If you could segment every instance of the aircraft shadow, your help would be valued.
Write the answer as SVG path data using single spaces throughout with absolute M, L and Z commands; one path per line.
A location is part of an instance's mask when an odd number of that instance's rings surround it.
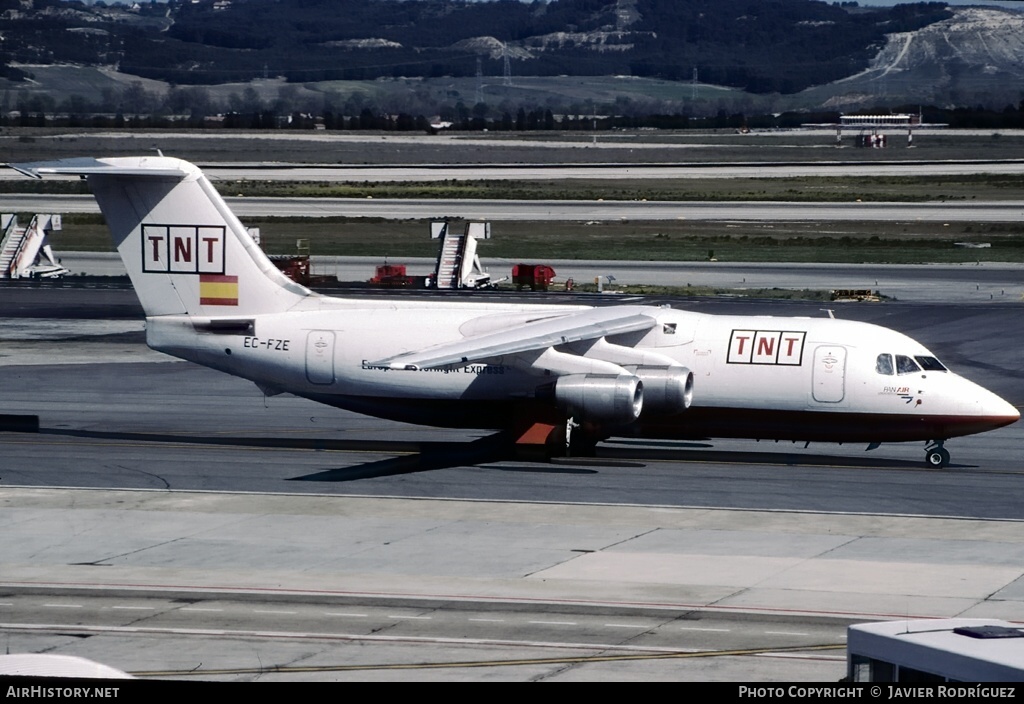
M 350 467 L 330 469 L 304 476 L 291 478 L 286 481 L 333 482 L 343 482 L 384 477 L 483 464 L 507 459 L 507 457 L 481 458 L 469 456 L 464 452 L 456 452 L 449 454 L 440 454 L 426 453 L 383 460 Z M 505 466 L 488 468 L 496 471 L 511 472 L 554 474 L 597 474 L 596 470 L 585 469 L 578 467 L 556 467 L 539 463 L 532 466 Z
M 329 450 L 395 453 L 402 455 L 350 467 L 330 469 L 304 476 L 290 478 L 289 481 L 308 481 L 339 482 L 498 462 L 516 458 L 511 438 L 501 433 L 466 442 L 403 441 L 360 439 L 287 438 L 238 436 L 200 436 L 160 433 L 41 428 L 38 434 L 139 443 L 160 443 L 312 450 Z M 594 474 L 594 470 L 564 466 L 567 462 L 576 465 L 598 464 L 604 466 L 641 466 L 620 460 L 572 459 L 561 459 L 559 467 L 542 462 L 532 465 L 500 467 L 501 471 L 575 474 Z
M 147 442 L 287 449 L 318 450 L 338 450 L 406 453 L 419 452 L 430 447 L 457 443 L 355 439 L 289 438 L 238 436 L 218 436 L 186 435 L 167 433 L 154 433 L 40 428 L 39 434 L 64 436 L 104 440 L 117 440 L 143 443 Z
M 505 461 L 516 459 L 513 442 L 505 434 L 499 433 L 467 442 L 443 442 L 358 439 L 292 438 L 237 436 L 197 436 L 180 434 L 40 428 L 38 434 L 145 443 L 166 443 L 287 449 L 352 451 L 395 453 L 402 455 L 350 467 L 330 469 L 290 480 L 335 482 L 396 475 Z M 699 442 L 647 442 L 639 440 L 617 440 L 614 445 L 598 445 L 596 457 L 553 458 L 549 460 L 497 467 L 499 471 L 547 473 L 596 473 L 599 467 L 641 467 L 644 461 L 655 460 L 686 463 L 701 462 L 719 464 L 753 464 L 796 467 L 827 466 L 833 467 L 925 470 L 923 461 L 917 461 L 865 456 L 856 457 L 790 452 L 756 452 L 715 450 L 711 444 Z M 974 465 L 950 464 L 945 469 L 971 469 Z
M 576 463 L 578 466 L 563 466 L 538 462 L 532 465 L 504 465 L 487 468 L 498 472 L 549 474 L 582 475 L 590 475 L 597 474 L 598 470 L 590 469 L 578 465 L 585 463 Z M 643 466 L 639 464 L 621 463 L 617 463 L 613 465 L 605 464 L 601 466 Z
M 709 442 L 666 440 L 662 441 L 654 440 L 619 439 L 617 438 L 613 441 L 615 446 L 634 446 L 646 448 L 655 448 L 660 447 L 670 449 L 676 449 L 695 448 L 710 449 L 715 446 Z
M 510 457 L 511 443 L 506 435 L 499 433 L 469 442 L 431 443 L 422 443 L 418 452 L 349 467 L 329 469 L 312 474 L 288 479 L 290 481 L 341 482 L 406 474 L 499 461 Z
M 932 471 L 925 467 L 923 457 L 918 461 L 865 456 L 860 457 L 784 452 L 755 452 L 719 450 L 695 450 L 682 447 L 678 449 L 644 448 L 599 447 L 599 457 L 639 460 L 657 460 L 687 463 L 739 464 L 750 465 L 771 465 L 793 467 L 815 467 L 901 469 Z M 972 466 L 949 464 L 944 469 L 968 469 Z

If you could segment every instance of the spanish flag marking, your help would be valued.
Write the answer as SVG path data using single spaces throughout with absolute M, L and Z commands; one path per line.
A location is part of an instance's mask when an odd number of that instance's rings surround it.
M 203 274 L 200 277 L 200 305 L 238 306 L 238 276 Z

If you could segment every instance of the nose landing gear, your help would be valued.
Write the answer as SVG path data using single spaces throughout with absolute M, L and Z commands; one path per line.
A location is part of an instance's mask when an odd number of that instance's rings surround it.
M 950 454 L 943 446 L 943 440 L 932 441 L 925 446 L 925 461 L 927 466 L 931 468 L 942 468 L 946 466 L 950 459 Z

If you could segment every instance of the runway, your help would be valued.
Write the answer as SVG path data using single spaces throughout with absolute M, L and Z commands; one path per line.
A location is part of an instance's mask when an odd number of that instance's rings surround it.
M 748 178 L 855 177 L 950 176 L 985 174 L 1019 174 L 1024 172 L 1024 160 L 1009 159 L 1004 161 L 906 161 L 859 163 L 846 162 L 665 164 L 629 163 L 576 165 L 558 164 L 479 164 L 369 165 L 250 163 L 226 164 L 222 162 L 198 163 L 211 181 L 286 181 L 338 183 L 347 182 L 363 182 L 382 183 L 460 181 L 585 180 L 595 181 L 628 179 L 634 181 L 670 179 L 696 180 Z M 10 170 L 0 170 L 0 180 L 24 179 L 22 175 Z
M 650 132 L 550 133 L 540 137 L 518 133 L 448 133 L 436 134 L 277 130 L 236 132 L 210 131 L 176 132 L 169 130 L 75 133 L 38 136 L 26 146 L 17 135 L 0 136 L 0 143 L 13 161 L 35 161 L 42 154 L 71 157 L 151 153 L 154 148 L 195 161 L 214 180 L 368 181 L 515 180 L 608 180 L 689 179 L 937 175 L 1018 174 L 1024 171 L 1024 160 L 1004 157 L 1012 152 L 1021 130 L 999 130 L 1000 144 L 989 130 L 914 129 L 922 149 L 904 149 L 905 137 L 900 130 L 890 133 L 893 148 L 883 150 L 837 149 L 835 129 L 756 131 L 752 136 L 723 132 Z M 957 141 L 974 147 L 934 151 L 929 148 L 947 140 L 952 133 Z M 0 170 L 0 180 L 22 178 L 19 174 Z M 845 146 L 850 147 L 852 135 L 848 131 Z
M 919 203 L 881 202 L 852 203 L 756 202 L 567 201 L 553 200 L 522 201 L 483 199 L 406 199 L 225 197 L 230 209 L 240 217 L 366 217 L 392 219 L 458 219 L 499 221 L 571 221 L 586 222 L 612 220 L 652 221 L 685 219 L 701 221 L 812 221 L 965 222 L 1024 222 L 1024 200 Z M 0 212 L 28 212 L 99 213 L 93 196 L 25 194 L 1 194 Z
M 7 538 L 0 547 L 0 622 L 12 652 L 44 650 L 85 655 L 132 672 L 207 679 L 394 679 L 823 681 L 843 676 L 843 628 L 850 621 L 905 616 L 979 615 L 1024 620 L 1024 512 L 1016 499 L 1024 473 L 1024 432 L 1016 426 L 950 442 L 952 466 L 939 472 L 924 469 L 918 444 L 865 448 L 744 442 L 607 444 L 596 460 L 539 464 L 505 461 L 474 462 L 465 444 L 478 434 L 421 428 L 364 418 L 289 397 L 265 398 L 252 384 L 147 351 L 128 291 L 28 291 L 0 298 L 5 412 L 39 415 L 40 433 L 0 433 L 0 522 Z M 848 306 L 842 314 L 894 327 L 918 338 L 953 368 L 1021 406 L 1019 303 L 963 302 L 944 305 L 922 302 Z M 686 304 L 706 312 L 769 312 L 779 315 L 819 315 L 818 306 L 701 299 Z

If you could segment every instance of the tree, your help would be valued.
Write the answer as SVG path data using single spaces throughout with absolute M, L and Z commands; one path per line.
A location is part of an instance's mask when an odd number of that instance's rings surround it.
M 122 96 L 122 101 L 128 112 L 137 115 L 148 112 L 151 107 L 152 103 L 151 97 L 140 81 L 133 81 L 124 90 Z

